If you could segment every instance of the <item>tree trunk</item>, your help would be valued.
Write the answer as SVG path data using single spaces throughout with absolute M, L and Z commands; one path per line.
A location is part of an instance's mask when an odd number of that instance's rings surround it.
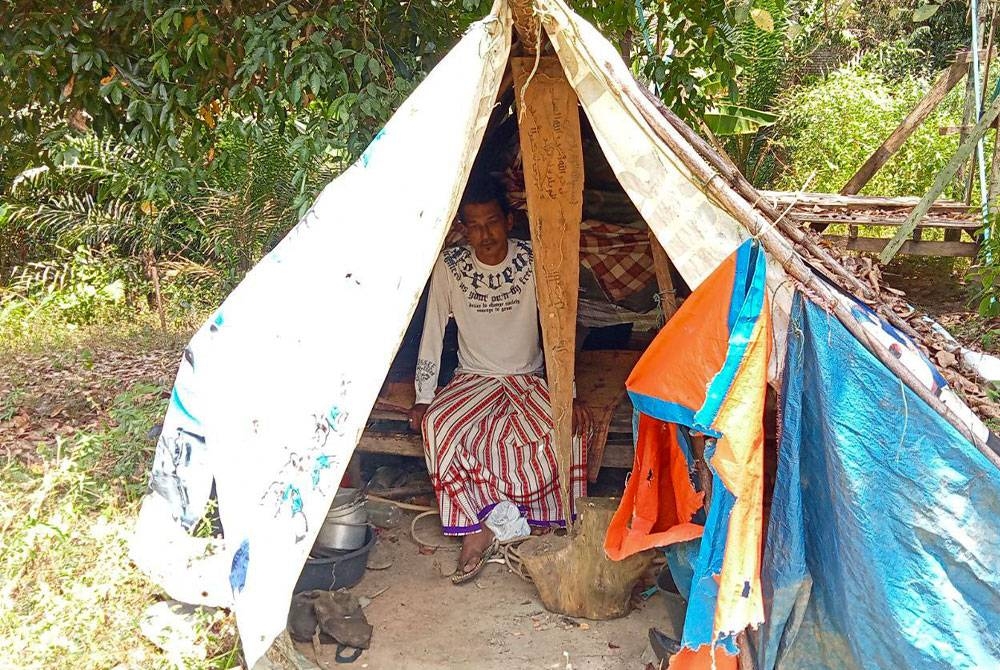
M 611 561 L 604 552 L 604 541 L 607 529 L 620 501 L 614 498 L 583 498 L 578 501 L 578 520 L 575 533 L 567 536 L 546 535 L 529 539 L 518 547 L 524 566 L 538 590 L 543 606 L 552 612 L 595 620 L 603 620 L 621 617 L 629 613 L 632 590 L 639 579 L 651 564 L 655 552 L 651 550 L 631 556 L 621 561 Z
M 155 301 L 155 307 L 159 317 L 160 326 L 161 330 L 165 332 L 167 328 L 166 323 L 165 312 L 162 297 L 158 270 L 156 260 L 154 253 L 150 248 L 144 251 L 147 274 L 153 285 Z

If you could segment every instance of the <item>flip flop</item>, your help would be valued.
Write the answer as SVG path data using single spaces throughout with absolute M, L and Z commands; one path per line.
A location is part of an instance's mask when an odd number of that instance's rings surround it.
M 459 585 L 467 583 L 474 580 L 478 576 L 489 560 L 495 556 L 499 550 L 499 542 L 494 539 L 488 547 L 482 553 L 473 567 L 471 571 L 457 570 L 451 577 L 452 585 Z
M 674 640 L 655 627 L 651 627 L 648 631 L 648 637 L 651 648 L 654 654 L 659 662 L 668 661 L 676 654 L 681 651 L 681 645 L 679 641 Z

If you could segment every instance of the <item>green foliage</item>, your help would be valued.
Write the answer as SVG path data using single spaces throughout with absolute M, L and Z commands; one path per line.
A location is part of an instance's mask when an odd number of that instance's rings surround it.
M 995 206 L 990 215 L 990 234 L 982 240 L 977 266 L 973 268 L 971 275 L 977 283 L 979 289 L 975 297 L 978 302 L 978 310 L 981 316 L 992 318 L 1000 317 L 1000 241 L 997 237 L 997 231 L 1000 224 L 1000 213 Z M 990 331 L 990 337 L 996 336 L 997 331 Z
M 577 3 L 579 11 L 596 25 L 631 58 L 635 72 L 651 84 L 667 105 L 697 129 L 704 123 L 713 134 L 727 138 L 725 145 L 732 158 L 753 179 L 761 163 L 769 162 L 764 149 L 767 138 L 766 129 L 776 118 L 769 113 L 775 93 L 780 87 L 789 57 L 807 42 L 803 25 L 810 26 L 810 11 L 796 24 L 789 20 L 793 10 L 784 0 L 743 0 L 739 2 L 712 2 L 637 3 L 633 0 L 618 0 L 617 2 Z M 640 16 L 637 7 L 645 10 Z
M 305 162 L 333 148 L 355 156 L 420 78 L 435 54 L 455 39 L 469 22 L 486 11 L 486 1 L 446 0 L 432 4 L 374 0 L 297 4 L 270 1 L 202 3 L 138 0 L 109 3 L 10 0 L 0 22 L 0 108 L 16 111 L 0 119 L 0 145 L 19 139 L 29 144 L 65 123 L 75 132 L 89 126 L 101 137 L 112 135 L 152 151 L 156 159 L 173 162 L 195 174 L 210 165 L 221 118 L 243 118 L 247 132 L 254 135 L 260 121 L 298 129 L 291 150 Z M 54 159 L 48 146 L 34 142 L 35 162 Z
M 790 61 L 794 62 L 811 42 L 805 36 L 813 32 L 810 16 L 798 17 L 794 13 L 797 7 L 782 0 L 755 0 L 754 2 L 737 5 L 736 17 L 737 23 L 733 29 L 733 41 L 741 64 L 737 80 L 739 105 L 747 109 L 737 114 L 735 128 L 731 130 L 725 126 L 713 125 L 712 110 L 706 116 L 706 122 L 712 133 L 723 138 L 726 151 L 746 177 L 753 183 L 760 185 L 770 181 L 774 167 L 774 160 L 771 144 L 773 133 L 771 129 L 778 117 L 773 112 L 776 95 L 787 78 Z M 722 112 L 733 105 L 720 104 L 715 111 Z
M 775 114 L 737 105 L 721 104 L 705 113 L 704 118 L 705 123 L 715 136 L 755 135 L 759 129 L 773 125 L 779 117 Z
M 662 59 L 647 59 L 642 66 L 642 71 L 650 81 L 656 82 L 661 97 L 667 105 L 677 110 L 688 119 L 699 119 L 720 93 L 728 96 L 729 102 L 736 102 L 735 83 L 738 65 L 730 33 L 727 29 L 735 23 L 735 15 L 730 5 L 720 0 L 705 2 L 675 2 L 658 4 L 653 12 L 657 34 L 657 40 L 665 46 Z
M 339 159 L 333 154 L 301 163 L 293 156 L 295 132 L 264 124 L 252 135 L 246 134 L 240 120 L 224 119 L 220 120 L 218 141 L 222 158 L 194 184 L 173 178 L 174 172 L 150 151 L 110 139 L 99 140 L 91 134 L 80 137 L 64 137 L 57 148 L 61 155 L 73 157 L 60 165 L 35 167 L 18 176 L 9 192 L 0 222 L 0 238 L 31 241 L 19 250 L 12 247 L 6 256 L 9 266 L 0 265 L 0 283 L 9 282 L 14 263 L 23 268 L 29 262 L 69 261 L 62 249 L 83 245 L 141 263 L 163 261 L 170 278 L 181 278 L 222 290 L 231 289 L 248 269 L 290 229 L 324 183 L 332 179 Z
M 72 328 L 102 322 L 111 322 L 124 318 L 126 303 L 126 286 L 136 286 L 135 268 L 128 263 L 82 246 L 65 255 L 65 261 L 29 263 L 16 274 L 8 287 L 0 291 L 0 332 L 8 339 L 23 337 L 42 324 L 60 323 Z
M 781 99 L 779 107 L 785 111 L 777 129 L 781 138 L 780 145 L 786 161 L 785 170 L 778 180 L 778 188 L 837 192 L 891 132 L 922 96 L 930 84 L 926 80 L 910 79 L 888 82 L 878 75 L 856 67 L 840 71 L 817 83 L 795 89 Z M 962 91 L 953 91 L 866 186 L 862 192 L 873 195 L 921 195 L 930 187 L 937 173 L 957 149 L 957 135 L 940 135 L 938 127 L 961 125 Z
M 911 45 L 911 39 L 897 39 L 882 43 L 862 54 L 858 61 L 859 69 L 879 76 L 889 82 L 897 82 L 904 79 L 912 78 L 915 73 L 923 73 L 927 71 L 925 53 Z
M 148 292 L 152 264 L 161 270 L 163 295 L 195 312 L 200 294 L 224 295 L 291 227 L 322 186 L 357 155 L 374 132 L 472 19 L 482 16 L 492 4 L 483 0 L 454 0 L 431 4 L 377 0 L 301 5 L 268 2 L 199 4 L 129 0 L 111 5 L 11 2 L 0 24 L 0 105 L 19 111 L 0 121 L 0 138 L 13 148 L 0 159 L 0 186 L 6 186 L 0 217 L 0 287 L 33 264 L 64 269 L 75 262 L 64 250 L 82 246 L 132 262 L 137 286 Z M 626 41 L 639 39 L 639 22 L 651 29 L 650 42 L 665 57 L 637 50 L 636 68 L 657 84 L 668 102 L 690 119 L 698 119 L 710 104 L 732 132 L 745 132 L 766 123 L 758 113 L 735 106 L 732 12 L 724 2 L 652 3 L 640 22 L 633 0 L 608 3 L 576 2 L 593 18 Z M 18 309 L 32 313 L 46 287 L 30 290 L 21 283 Z
M 861 54 L 879 50 L 885 44 L 899 43 L 911 51 L 914 57 L 897 60 L 895 68 L 883 66 L 879 71 L 890 80 L 918 76 L 931 76 L 951 63 L 957 51 L 969 48 L 970 28 L 967 19 L 970 4 L 964 0 L 869 0 L 864 3 L 845 3 L 847 10 L 844 15 L 845 29 L 839 36 L 841 40 L 853 43 Z
M 56 128 L 93 129 L 100 137 L 114 135 L 155 151 L 156 158 L 176 161 L 196 171 L 211 163 L 210 152 L 218 150 L 218 121 L 225 116 L 244 119 L 251 134 L 260 120 L 295 125 L 299 131 L 292 151 L 304 160 L 333 150 L 355 157 L 391 112 L 470 23 L 484 15 L 493 3 L 487 0 L 443 0 L 432 3 L 387 0 L 299 3 L 269 1 L 201 3 L 137 0 L 110 3 L 10 0 L 0 23 L 0 107 L 17 111 L 0 121 L 0 144 L 21 143 L 34 164 L 58 159 L 39 138 Z M 745 15 L 767 27 L 773 23 L 769 8 L 721 1 L 648 2 L 640 18 L 635 0 L 576 0 L 575 7 L 621 43 L 637 41 L 646 27 L 650 47 L 637 54 L 636 68 L 657 85 L 667 103 L 695 120 L 719 93 L 731 94 L 739 63 L 732 41 L 735 12 L 745 5 Z
M 71 248 L 83 244 L 97 247 L 114 245 L 125 253 L 137 255 L 144 250 L 157 251 L 183 242 L 180 230 L 166 225 L 172 214 L 170 192 L 179 192 L 179 186 L 173 181 L 171 168 L 146 152 L 111 138 L 100 139 L 90 133 L 80 136 L 65 136 L 51 145 L 62 159 L 58 164 L 27 169 L 16 177 L 5 199 L 9 212 L 5 232 L 30 238 L 35 253 L 44 252 L 46 244 Z
M 756 0 L 751 8 L 749 4 L 743 10 L 750 9 L 750 20 L 742 19 L 736 25 L 734 36 L 734 46 L 740 57 L 741 66 L 737 80 L 740 104 L 759 110 L 769 110 L 780 87 L 787 65 L 786 60 L 794 54 L 795 42 L 789 35 L 788 7 L 784 0 Z M 766 17 L 766 22 L 754 17 Z M 770 26 L 769 30 L 761 26 Z

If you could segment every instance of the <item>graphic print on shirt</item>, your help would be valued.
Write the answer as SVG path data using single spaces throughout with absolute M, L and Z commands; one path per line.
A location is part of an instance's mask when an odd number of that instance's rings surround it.
M 479 269 L 473 259 L 473 250 L 469 247 L 457 247 L 445 250 L 443 254 L 444 263 L 454 277 L 471 310 L 480 314 L 498 314 L 511 311 L 519 304 L 524 286 L 530 282 L 533 275 L 533 253 L 529 242 L 521 240 L 513 240 L 513 249 L 507 260 L 493 272 L 484 272 Z
M 418 359 L 416 364 L 415 377 L 416 381 L 421 384 L 425 384 L 432 380 L 436 380 L 438 375 L 438 364 L 432 361 L 422 359 Z

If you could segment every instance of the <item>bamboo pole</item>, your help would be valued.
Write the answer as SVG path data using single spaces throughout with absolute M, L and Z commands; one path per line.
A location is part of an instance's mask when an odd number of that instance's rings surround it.
M 993 464 L 1000 469 L 1000 456 L 994 452 L 980 439 L 938 398 L 925 386 L 881 343 L 866 331 L 837 297 L 829 286 L 818 279 L 811 269 L 773 225 L 727 182 L 700 156 L 662 116 L 653 113 L 648 100 L 628 94 L 629 88 L 609 73 L 618 93 L 634 101 L 638 110 L 651 129 L 675 156 L 679 158 L 714 201 L 744 226 L 759 242 L 768 254 L 808 291 L 810 299 L 834 314 L 847 330 L 919 397 L 946 420 Z
M 885 248 L 879 258 L 883 264 L 888 263 L 894 256 L 913 229 L 928 211 L 931 205 L 943 191 L 961 165 L 971 156 L 979 141 L 986 131 L 1000 115 L 1000 97 L 997 97 L 985 111 L 979 122 L 975 126 L 950 160 L 938 174 L 931 188 L 912 211 Z

